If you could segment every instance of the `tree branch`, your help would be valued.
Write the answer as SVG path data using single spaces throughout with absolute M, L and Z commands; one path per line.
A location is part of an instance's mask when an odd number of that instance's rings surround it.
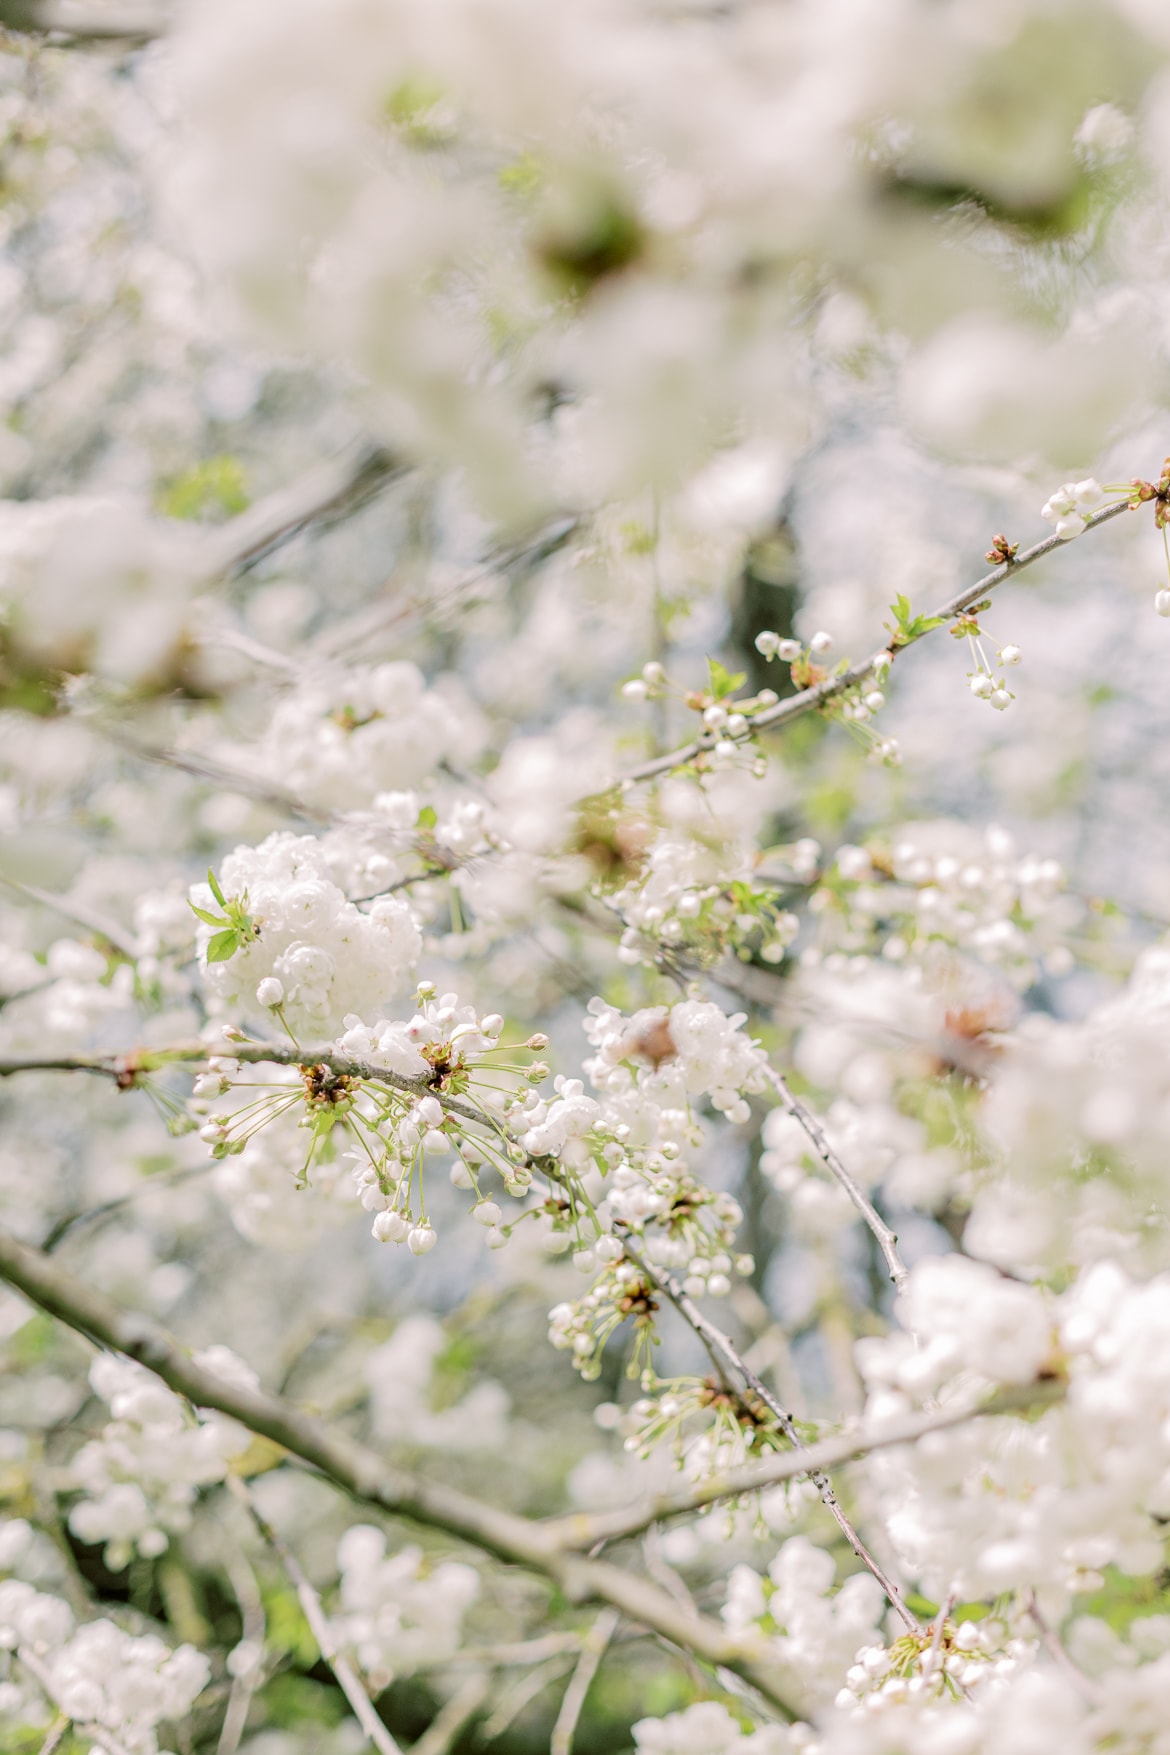
M 588 1693 L 620 1618 L 616 1611 L 608 1607 L 600 1613 L 584 1639 L 579 1660 L 571 1676 L 553 1730 L 550 1745 L 550 1755 L 571 1755 L 574 1736 Z
M 818 1155 L 845 1192 L 875 1237 L 895 1286 L 901 1292 L 908 1279 L 908 1272 L 897 1250 L 897 1236 L 881 1217 L 830 1144 L 817 1117 L 797 1098 L 782 1075 L 769 1065 L 765 1072 L 787 1111 L 798 1123 L 814 1146 Z
M 399 1746 L 375 1710 L 369 1696 L 356 1673 L 338 1648 L 317 1593 L 285 1541 L 262 1515 L 249 1488 L 240 1477 L 228 1475 L 225 1485 L 249 1515 L 262 1536 L 274 1550 L 295 1590 L 303 1614 L 323 1659 L 336 1679 L 366 1737 L 382 1755 L 402 1755 Z
M 767 1407 L 795 1451 L 806 1454 L 807 1449 L 791 1416 L 777 1400 L 767 1386 L 743 1359 L 728 1336 L 707 1318 L 672 1275 L 632 1254 L 627 1244 L 626 1252 L 636 1264 L 665 1294 L 691 1327 L 711 1350 L 721 1355 Z M 878 1581 L 893 1607 L 910 1630 L 917 1633 L 922 1630 L 916 1618 L 903 1602 L 897 1587 L 865 1545 L 837 1498 L 829 1476 L 821 1469 L 804 1461 L 797 1472 L 811 1480 L 826 1508 L 834 1518 L 854 1553 Z
M 871 676 L 876 666 L 925 636 L 924 632 L 898 649 L 885 646 L 863 661 L 752 716 L 750 729 L 737 741 L 744 742 L 758 731 L 778 727 L 826 704 Z M 952 620 L 1008 579 L 1057 549 L 1067 546 L 1055 533 L 995 569 L 932 612 L 944 622 Z M 711 750 L 716 742 L 728 736 L 725 729 L 718 732 L 705 732 L 688 744 L 638 765 L 620 779 L 626 787 L 680 767 Z M 1086 520 L 1085 532 L 1095 529 L 1130 509 L 1127 499 L 1105 508 Z
M 405 470 L 405 464 L 379 446 L 365 445 L 354 453 L 320 462 L 295 481 L 268 494 L 218 529 L 207 541 L 210 571 L 217 573 L 241 573 L 247 571 L 315 523 L 336 518 L 357 508 Z
M 92 41 L 143 43 L 162 35 L 167 25 L 166 16 L 158 6 L 125 6 L 121 9 L 88 6 L 72 0 L 0 0 L 0 28 L 23 34 L 63 36 L 75 42 Z
M 1047 1382 L 1000 1392 L 978 1405 L 911 1416 L 884 1426 L 878 1431 L 842 1434 L 790 1453 L 777 1453 L 711 1476 L 683 1491 L 649 1497 L 637 1503 L 607 1511 L 575 1514 L 549 1522 L 563 1545 L 585 1550 L 597 1544 L 634 1537 L 666 1520 L 705 1509 L 719 1502 L 833 1469 L 880 1450 L 917 1442 L 921 1438 L 979 1419 L 1036 1410 L 1057 1404 L 1065 1395 L 1064 1386 Z
M 469 1720 L 477 1713 L 489 1691 L 489 1680 L 483 1673 L 471 1675 L 442 1707 L 423 1735 L 412 1746 L 411 1755 L 446 1755 Z
M 40 1308 L 99 1345 L 135 1359 L 195 1406 L 225 1413 L 259 1435 L 267 1437 L 355 1499 L 468 1542 L 501 1560 L 550 1577 L 571 1602 L 607 1604 L 705 1661 L 726 1668 L 750 1683 L 785 1719 L 796 1717 L 776 1676 L 717 1623 L 689 1612 L 653 1583 L 605 1561 L 584 1558 L 561 1547 L 554 1529 L 428 1478 L 411 1475 L 281 1398 L 228 1383 L 190 1358 L 164 1328 L 142 1313 L 125 1311 L 56 1267 L 47 1257 L 0 1229 L 0 1277 Z

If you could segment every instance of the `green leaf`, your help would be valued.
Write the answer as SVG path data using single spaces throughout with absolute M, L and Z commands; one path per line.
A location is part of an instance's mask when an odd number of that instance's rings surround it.
M 194 903 L 189 901 L 188 905 L 196 916 L 203 922 L 219 929 L 223 922 L 223 915 L 218 916 L 198 907 Z
M 208 944 L 205 959 L 210 963 L 229 960 L 239 946 L 239 935 L 235 927 L 214 934 Z
M 716 659 L 708 658 L 711 692 L 715 699 L 719 700 L 735 692 L 746 681 L 746 673 L 730 673 Z
M 226 908 L 226 903 L 224 895 L 213 870 L 208 867 L 207 879 L 214 898 L 222 908 Z
M 433 806 L 427 805 L 420 809 L 416 821 L 416 826 L 420 828 L 433 829 L 437 823 L 437 813 Z
M 888 621 L 885 625 L 892 635 L 891 646 L 897 648 L 907 645 L 943 623 L 946 618 L 929 615 L 912 615 L 910 600 L 903 594 L 899 594 L 891 606 L 895 621 L 892 625 Z
M 247 508 L 249 500 L 239 459 L 223 454 L 206 459 L 162 485 L 156 496 L 157 508 L 170 518 L 203 522 L 218 522 L 225 518 L 237 515 Z

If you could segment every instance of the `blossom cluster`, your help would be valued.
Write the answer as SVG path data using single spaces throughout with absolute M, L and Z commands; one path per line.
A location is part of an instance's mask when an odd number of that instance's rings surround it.
M 161 1755 L 155 1731 L 164 1721 L 180 1725 L 211 1678 L 208 1658 L 187 1643 L 174 1650 L 153 1634 L 134 1636 L 104 1617 L 77 1625 L 68 1604 L 13 1577 L 0 1583 L 0 1653 L 31 1653 L 30 1664 L 7 1663 L 7 1674 L 0 1684 L 0 1718 L 14 1730 L 30 1725 L 49 1726 L 61 1713 L 86 1729 L 100 1748 L 103 1730 L 134 1755 Z
M 99 1437 L 83 1445 L 71 1462 L 70 1483 L 81 1492 L 69 1513 L 69 1526 L 84 1543 L 104 1543 L 106 1564 L 121 1571 L 135 1554 L 150 1558 L 165 1552 L 171 1535 L 188 1528 L 199 1489 L 225 1479 L 231 1459 L 247 1449 L 251 1435 L 237 1423 L 217 1414 L 195 1422 L 181 1401 L 144 1368 L 104 1354 L 91 1366 L 90 1379 L 94 1392 L 108 1402 L 112 1416 Z M 214 1347 L 200 1356 L 202 1363 L 245 1387 L 256 1387 L 256 1377 L 224 1347 Z
M 225 956 L 213 954 L 213 941 L 228 929 L 228 917 L 212 914 L 218 902 L 210 886 L 196 885 L 192 896 L 201 911 L 198 936 L 206 962 L 205 980 L 211 1005 L 220 1012 L 234 1011 L 253 1018 L 279 1006 L 293 1031 L 312 1037 L 332 1037 L 349 1011 L 371 1014 L 407 979 L 420 950 L 419 934 L 407 903 L 394 896 L 378 898 L 365 913 L 357 908 L 333 880 L 323 850 L 315 837 L 277 833 L 255 848 L 240 847 L 221 862 L 220 889 L 243 911 L 237 946 Z
M 452 1657 L 460 1645 L 463 1617 L 479 1596 L 479 1578 L 474 1568 L 459 1561 L 445 1561 L 431 1568 L 425 1565 L 421 1548 L 407 1545 L 388 1555 L 385 1533 L 370 1525 L 353 1525 L 338 1545 L 338 1562 L 341 1574 L 339 1611 L 332 1623 L 341 1646 L 352 1651 L 375 1692 L 383 1690 L 398 1675 L 408 1675 L 420 1665 L 434 1665 Z

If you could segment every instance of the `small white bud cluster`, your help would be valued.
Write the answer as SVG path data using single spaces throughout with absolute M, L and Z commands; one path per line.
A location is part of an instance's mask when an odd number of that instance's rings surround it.
M 1081 534 L 1090 515 L 1100 507 L 1105 497 L 1099 483 L 1092 477 L 1075 482 L 1067 482 L 1054 492 L 1042 508 L 1041 516 L 1054 525 L 1056 536 L 1062 541 L 1071 540 Z

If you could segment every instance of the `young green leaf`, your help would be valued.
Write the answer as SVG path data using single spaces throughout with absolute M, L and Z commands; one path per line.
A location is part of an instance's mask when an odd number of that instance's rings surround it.
M 229 928 L 215 934 L 208 943 L 206 957 L 208 963 L 229 960 L 239 946 L 240 936 L 236 928 Z
M 214 898 L 219 904 L 221 908 L 226 908 L 227 904 L 221 888 L 213 870 L 209 867 L 207 875 L 208 883 Z
M 729 673 L 722 664 L 715 659 L 708 659 L 711 692 L 715 700 L 720 700 L 736 691 L 746 681 L 746 673 Z
M 895 649 L 905 646 L 943 623 L 944 617 L 912 614 L 910 600 L 903 594 L 899 594 L 891 606 L 895 621 L 883 624 L 891 634 L 890 646 Z
M 189 901 L 188 905 L 196 916 L 203 922 L 219 929 L 223 923 L 223 916 L 216 916 Z

